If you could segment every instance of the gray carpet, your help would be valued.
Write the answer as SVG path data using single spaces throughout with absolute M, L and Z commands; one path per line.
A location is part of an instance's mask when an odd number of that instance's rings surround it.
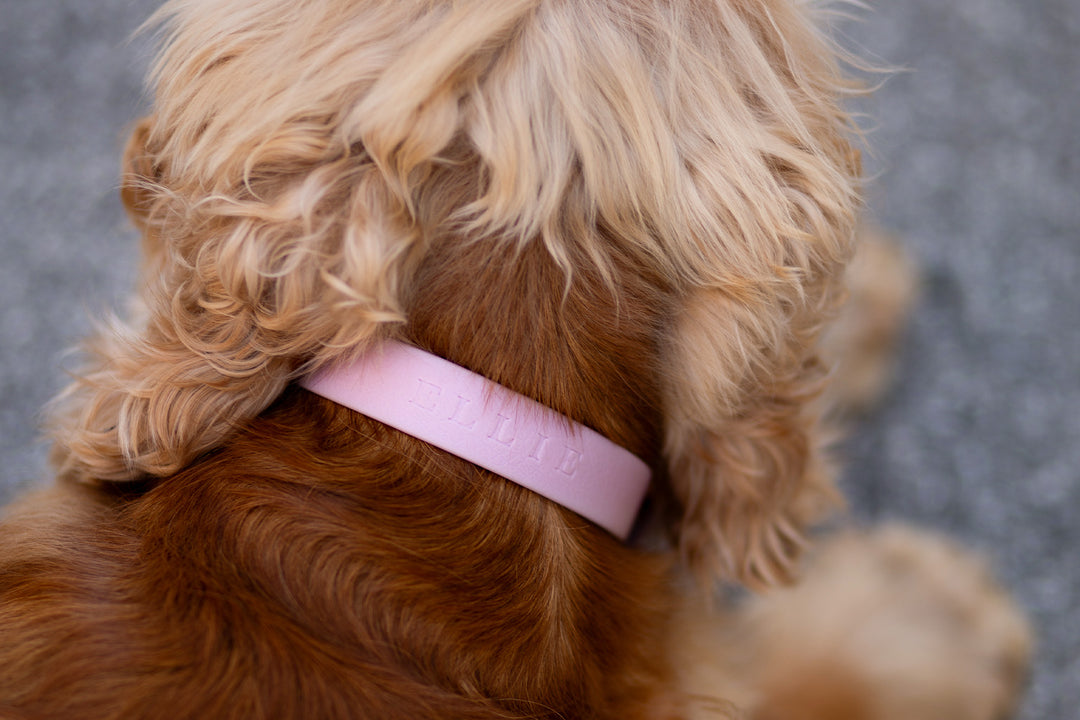
M 1076 118 L 1080 77 L 1080 4 L 1075 0 L 882 0 L 861 24 L 845 26 L 850 38 L 889 64 L 906 67 L 861 107 L 874 117 L 871 208 L 880 223 L 899 232 L 925 271 L 924 294 L 904 346 L 900 376 L 885 405 L 864 423 L 845 448 L 851 461 L 845 481 L 858 515 L 868 520 L 898 518 L 942 529 L 987 552 L 1036 622 L 1041 642 L 1023 720 L 1080 718 L 1080 524 L 1071 515 L 1080 508 L 1080 134 Z M 44 475 L 44 447 L 36 440 L 39 409 L 63 383 L 63 349 L 77 341 L 91 321 L 117 305 L 133 281 L 136 240 L 127 229 L 116 197 L 117 159 L 124 127 L 141 109 L 140 80 L 147 63 L 147 43 L 124 40 L 157 3 L 146 0 L 0 0 L 0 499 Z

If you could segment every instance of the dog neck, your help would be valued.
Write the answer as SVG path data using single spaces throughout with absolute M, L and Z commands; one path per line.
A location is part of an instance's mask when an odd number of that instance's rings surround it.
M 647 490 L 651 473 L 647 463 L 602 435 L 530 399 L 437 356 L 402 343 L 387 342 L 352 362 L 327 368 L 301 381 L 306 389 L 467 460 L 531 490 L 580 514 L 623 540 L 627 538 Z

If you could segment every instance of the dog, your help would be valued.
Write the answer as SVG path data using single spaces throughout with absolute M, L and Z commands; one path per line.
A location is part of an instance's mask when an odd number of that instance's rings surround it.
M 142 239 L 141 285 L 132 319 L 103 328 L 87 345 L 87 366 L 53 409 L 55 487 L 12 506 L 0 527 L 0 716 L 7 718 L 698 718 L 996 718 L 1014 705 L 1030 644 L 1024 620 L 973 559 L 932 536 L 897 528 L 824 540 L 816 559 L 803 563 L 811 527 L 839 502 L 820 402 L 829 374 L 818 339 L 842 303 L 860 206 L 858 134 L 841 101 L 858 88 L 846 78 L 816 10 L 792 0 L 171 0 L 156 18 L 162 33 L 151 114 L 135 125 L 125 151 L 122 199 Z M 539 487 L 514 477 L 498 446 L 545 467 Z M 794 586 L 731 602 L 716 584 L 775 589 L 800 578 Z M 477 457 L 438 429 L 453 424 L 471 431 Z M 371 381 L 353 398 L 326 389 L 342 379 Z M 425 369 L 397 384 L 390 375 L 414 360 Z M 429 415 L 415 427 L 394 418 L 402 409 Z M 379 411 L 363 404 L 378 390 L 389 397 Z

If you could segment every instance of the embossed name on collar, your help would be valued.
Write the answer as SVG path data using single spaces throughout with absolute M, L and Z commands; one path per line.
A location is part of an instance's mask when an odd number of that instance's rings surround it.
M 565 506 L 623 539 L 627 537 L 648 487 L 651 471 L 642 460 L 598 433 L 530 399 L 434 355 L 401 343 L 387 341 L 350 364 L 331 367 L 301 380 L 302 387 L 467 460 Z

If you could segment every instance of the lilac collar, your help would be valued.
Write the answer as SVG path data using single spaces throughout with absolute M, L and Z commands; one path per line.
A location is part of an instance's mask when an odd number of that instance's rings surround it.
M 349 365 L 334 366 L 303 379 L 300 384 L 308 390 L 393 427 L 502 476 L 572 510 L 625 540 L 634 522 L 650 480 L 651 470 L 641 459 L 600 434 L 532 400 L 461 367 L 411 346 L 389 341 Z

